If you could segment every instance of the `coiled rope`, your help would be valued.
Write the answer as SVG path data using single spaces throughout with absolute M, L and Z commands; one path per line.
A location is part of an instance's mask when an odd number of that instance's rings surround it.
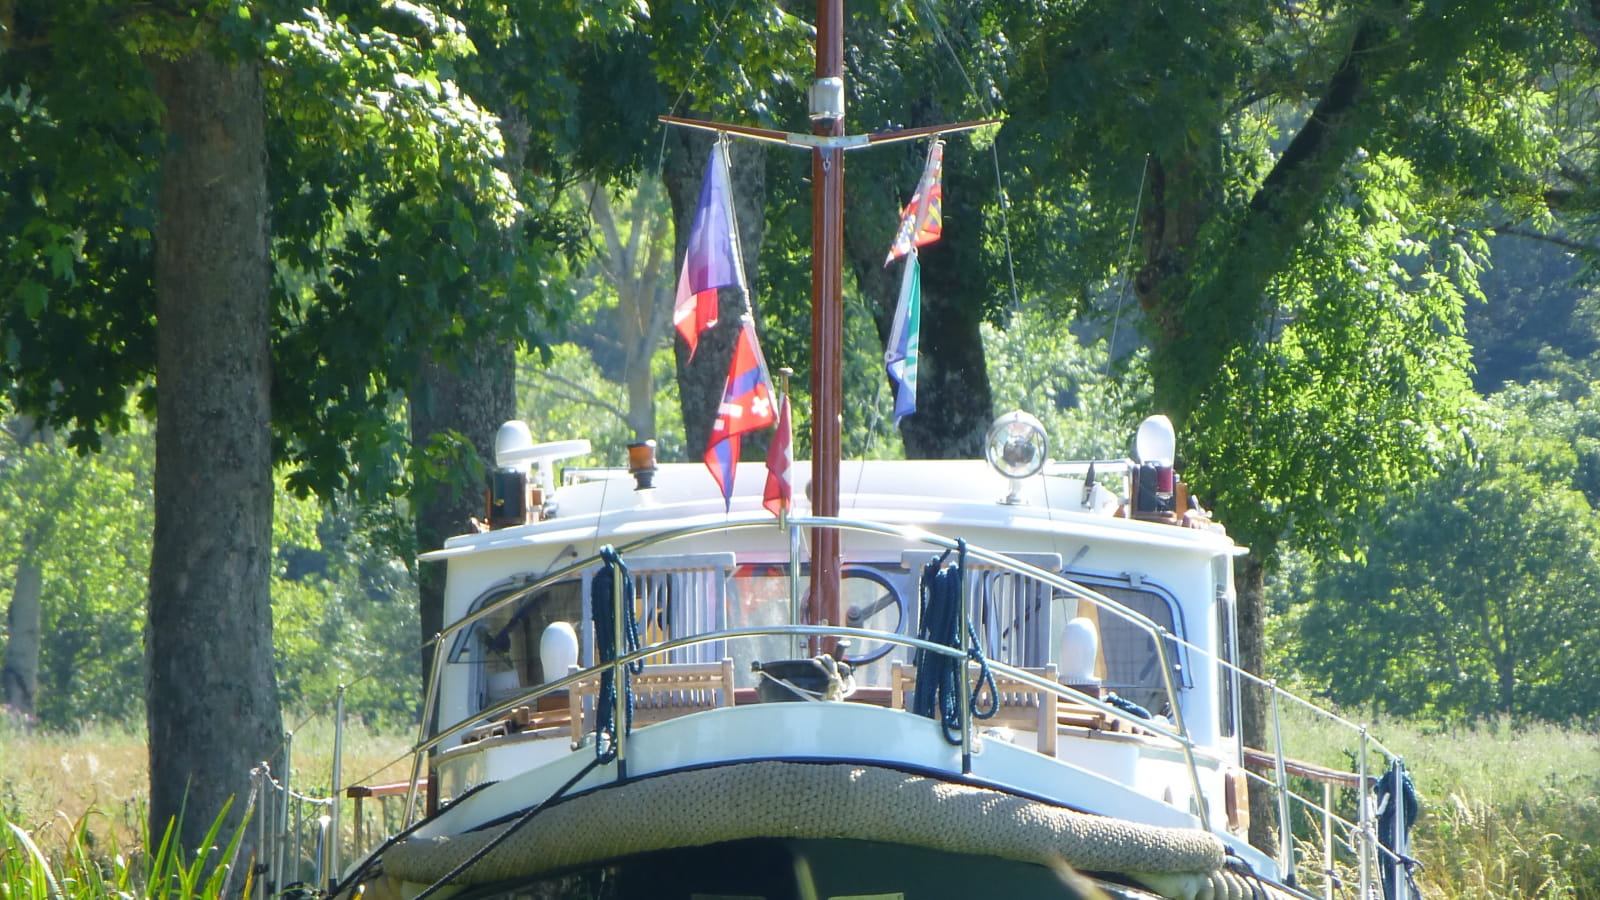
M 621 653 L 632 653 L 640 648 L 632 578 L 618 552 L 610 545 L 605 545 L 599 555 L 606 565 L 594 575 L 591 584 L 591 619 L 594 625 L 599 662 L 604 668 L 596 701 L 595 715 L 596 759 L 605 764 L 616 758 L 618 752 L 617 693 L 617 667 L 606 666 L 618 658 L 615 587 L 620 577 L 621 583 L 623 621 Z M 631 734 L 634 704 L 630 675 L 643 672 L 643 660 L 637 660 L 622 667 L 625 716 L 621 728 Z
M 999 703 L 992 674 L 983 655 L 970 620 L 962 622 L 961 602 L 964 595 L 967 546 L 965 540 L 958 540 L 956 563 L 944 568 L 950 551 L 931 561 L 924 568 L 921 586 L 919 639 L 960 648 L 960 630 L 964 624 L 968 635 L 967 658 L 976 662 L 979 668 L 978 687 L 972 693 L 970 712 L 975 718 L 986 719 L 996 715 Z M 961 744 L 962 721 L 959 706 L 959 678 L 964 677 L 965 659 L 918 648 L 914 658 L 917 672 L 912 712 L 941 721 L 946 741 L 956 745 Z M 986 684 L 988 703 L 981 703 L 979 699 Z

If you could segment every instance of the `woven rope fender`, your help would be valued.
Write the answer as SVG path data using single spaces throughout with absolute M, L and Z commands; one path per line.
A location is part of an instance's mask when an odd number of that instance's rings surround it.
M 1224 864 L 1223 844 L 1202 830 L 1158 827 L 1076 812 L 1005 793 L 872 766 L 761 761 L 649 777 L 572 797 L 546 810 L 460 876 L 462 884 L 489 883 L 649 851 L 757 837 L 838 838 L 881 841 L 1044 864 L 1061 862 L 1089 871 L 1191 875 L 1204 882 Z M 430 884 L 504 831 L 505 826 L 460 835 L 403 841 L 388 850 L 383 859 L 385 875 L 405 881 Z

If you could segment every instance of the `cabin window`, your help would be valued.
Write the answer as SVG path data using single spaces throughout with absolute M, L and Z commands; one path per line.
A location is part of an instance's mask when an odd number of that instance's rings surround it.
M 1088 601 L 1078 601 L 1061 621 L 1080 615 L 1096 622 L 1100 640 L 1100 652 L 1095 671 L 1104 687 L 1156 714 L 1169 714 L 1166 687 L 1155 642 L 1144 628 L 1108 609 L 1102 609 Z M 1126 581 L 1115 582 L 1068 573 L 1068 577 L 1147 618 L 1177 637 L 1184 636 L 1183 624 L 1175 604 L 1166 592 L 1147 583 L 1135 588 Z M 1166 649 L 1175 688 L 1191 686 L 1186 674 L 1184 649 L 1169 638 Z M 1073 606 L 1073 598 L 1064 598 L 1068 608 Z
M 651 557 L 644 556 L 625 558 L 634 586 L 634 613 L 641 643 L 645 646 L 723 630 L 729 621 L 725 582 L 735 560 L 732 552 Z M 645 658 L 646 663 L 716 662 L 727 654 L 726 641 L 718 640 L 681 647 Z M 586 603 L 583 608 L 582 658 L 586 666 L 595 664 L 592 612 Z M 591 584 L 592 572 L 584 584 Z
M 841 567 L 841 604 L 846 626 L 913 635 L 914 598 L 905 573 L 895 566 L 852 563 Z M 737 566 L 729 583 L 729 627 L 740 628 L 788 625 L 797 620 L 791 608 L 796 601 L 803 608 L 809 599 L 810 567 L 804 565 L 792 600 L 788 564 L 748 563 Z M 845 658 L 856 667 L 855 677 L 859 686 L 888 686 L 889 659 L 910 660 L 909 648 L 892 642 L 853 637 Z M 805 637 L 775 635 L 737 641 L 733 653 L 737 672 L 748 672 L 752 661 L 807 657 Z
M 1237 700 L 1240 689 L 1237 666 L 1237 645 L 1235 596 L 1231 582 L 1232 560 L 1228 557 L 1218 557 L 1213 560 L 1214 584 L 1216 594 L 1218 682 L 1221 737 L 1229 737 L 1238 733 L 1239 710 Z
M 582 614 L 581 582 L 574 580 L 554 584 L 534 593 L 511 599 L 521 593 L 521 587 L 504 586 L 491 590 L 474 604 L 473 611 L 492 610 L 458 638 L 449 659 L 450 664 L 470 665 L 472 692 L 479 710 L 511 698 L 543 682 L 543 666 L 539 651 L 544 629 L 556 621 L 578 622 Z

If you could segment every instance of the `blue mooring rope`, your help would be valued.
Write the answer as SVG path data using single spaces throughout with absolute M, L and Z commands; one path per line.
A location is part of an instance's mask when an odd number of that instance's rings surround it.
M 600 556 L 605 564 L 594 576 L 591 583 L 591 619 L 594 625 L 599 664 L 604 665 L 617 659 L 614 587 L 619 576 L 622 582 L 624 624 L 622 653 L 632 653 L 640 647 L 634 604 L 634 589 L 631 576 L 617 551 L 609 544 L 600 549 Z M 617 755 L 618 732 L 615 716 L 617 698 L 616 669 L 607 667 L 602 673 L 595 709 L 596 759 L 603 763 L 612 761 Z M 643 660 L 637 660 L 623 667 L 622 689 L 625 694 L 625 719 L 622 728 L 631 733 L 634 703 L 630 675 L 642 672 Z
M 921 586 L 919 638 L 951 647 L 960 647 L 961 599 L 964 593 L 967 549 L 965 540 L 958 540 L 956 563 L 948 568 L 942 567 L 950 551 L 927 563 L 924 569 Z M 965 661 L 953 656 L 918 649 L 914 658 L 917 671 L 912 712 L 941 721 L 947 742 L 961 744 L 961 719 L 959 707 L 959 678 L 964 677 Z M 998 698 L 992 674 L 981 651 L 975 630 L 969 620 L 964 623 L 968 637 L 967 658 L 979 664 L 978 684 L 972 695 L 970 712 L 974 718 L 988 719 L 998 711 Z M 988 687 L 988 704 L 981 704 L 979 700 L 984 684 Z

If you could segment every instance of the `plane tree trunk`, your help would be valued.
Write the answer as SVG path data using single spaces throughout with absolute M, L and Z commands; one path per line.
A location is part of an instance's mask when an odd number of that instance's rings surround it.
M 152 550 L 146 639 L 151 835 L 158 841 L 172 819 L 180 820 L 176 841 L 187 857 L 230 801 L 226 825 L 239 824 L 253 766 L 276 755 L 283 732 L 274 675 L 270 597 L 270 562 L 273 497 L 269 394 L 269 229 L 262 85 L 258 66 L 196 51 L 180 59 L 150 62 L 165 113 L 166 144 L 158 190 L 155 279 L 158 324 L 156 389 L 158 406 Z
M 448 360 L 432 359 L 423 364 L 421 382 L 412 392 L 409 404 L 413 444 L 425 447 L 436 435 L 452 432 L 467 439 L 487 472 L 494 468 L 494 440 L 500 424 L 515 417 L 515 352 L 512 344 L 505 342 L 482 346 L 469 353 L 458 354 Z M 485 516 L 484 478 L 463 473 L 459 482 L 424 485 L 415 500 L 417 548 L 424 552 L 441 547 L 445 539 L 468 531 L 468 518 Z M 445 573 L 442 565 L 422 563 L 418 573 L 423 677 L 428 677 L 435 649 L 428 642 L 442 629 Z
M 5 653 L 0 662 L 0 702 L 24 721 L 29 721 L 37 714 L 42 628 L 43 569 L 40 554 L 51 534 L 51 511 L 61 508 L 58 499 L 41 502 L 23 529 L 14 573 L 12 598 L 8 608 Z M 31 416 L 17 416 L 7 422 L 5 427 L 16 446 L 19 457 L 26 458 L 31 449 L 49 441 L 48 430 L 39 428 Z
M 41 608 L 43 573 L 37 557 L 42 538 L 41 529 L 35 527 L 30 529 L 24 540 L 15 572 L 13 593 L 7 616 L 7 639 L 2 671 L 4 684 L 3 704 L 24 720 L 31 720 L 36 713 L 41 635 Z
M 957 168 L 947 167 L 942 238 L 920 249 L 922 303 L 916 412 L 901 421 L 900 429 L 907 459 L 954 459 L 983 457 L 986 433 L 995 413 L 981 330 L 987 289 L 974 259 L 979 240 L 974 189 Z M 859 287 L 875 317 L 880 351 L 890 330 L 902 280 L 904 261 L 883 265 L 894 231 L 895 219 L 858 216 L 846 223 L 846 255 Z M 851 188 L 853 194 L 877 190 L 878 186 L 863 184 Z M 952 209 L 947 205 L 962 201 L 962 209 Z

